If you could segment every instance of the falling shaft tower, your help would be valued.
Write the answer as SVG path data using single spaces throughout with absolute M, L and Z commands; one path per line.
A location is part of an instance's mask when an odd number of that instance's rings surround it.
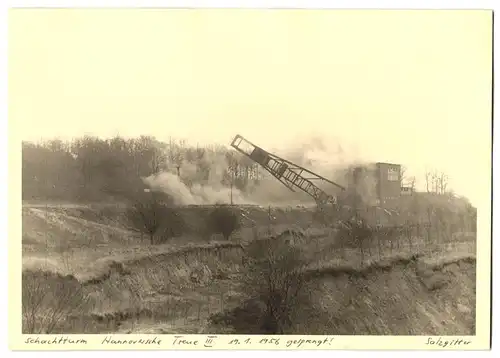
M 345 191 L 344 187 L 317 174 L 309 170 L 269 152 L 250 142 L 240 135 L 236 135 L 231 144 L 233 148 L 250 158 L 261 166 L 272 175 L 293 192 L 299 189 L 311 196 L 316 202 L 320 209 L 324 208 L 327 204 L 337 205 L 337 200 L 336 196 L 329 195 L 315 184 L 315 182 L 323 181 L 331 184 L 343 191 Z

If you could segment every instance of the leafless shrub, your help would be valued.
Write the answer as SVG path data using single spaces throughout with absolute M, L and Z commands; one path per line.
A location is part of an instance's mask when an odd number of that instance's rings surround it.
M 221 205 L 217 205 L 209 214 L 207 218 L 207 229 L 210 234 L 222 234 L 225 240 L 229 240 L 233 232 L 240 228 L 240 221 L 238 213 L 229 206 Z
M 302 254 L 298 248 L 282 240 L 261 240 L 250 244 L 246 251 L 248 258 L 248 270 L 245 282 L 249 295 L 262 303 L 264 308 L 261 316 L 260 325 L 261 331 L 271 334 L 283 334 L 292 327 L 295 316 L 303 298 L 302 294 L 305 283 L 301 270 L 304 264 Z
M 360 248 L 363 255 L 364 251 L 363 248 L 371 246 L 371 242 L 377 233 L 377 228 L 368 226 L 364 221 L 360 220 L 353 219 L 348 221 L 343 221 L 340 226 L 337 236 L 339 241 L 343 247 Z
M 126 215 L 133 228 L 139 232 L 148 234 L 151 244 L 157 243 L 164 240 L 157 240 L 156 236 L 161 229 L 162 238 L 167 239 L 178 235 L 182 232 L 184 224 L 181 217 L 174 206 L 165 196 L 160 193 L 154 192 L 146 192 L 134 198 L 131 206 L 127 211 Z
M 22 275 L 22 300 L 23 322 L 22 328 L 23 333 L 34 334 L 50 334 L 61 328 L 65 318 L 69 316 L 81 315 L 83 308 L 89 303 L 89 297 L 83 290 L 83 286 L 72 276 L 60 276 L 62 275 L 41 271 L 25 271 Z

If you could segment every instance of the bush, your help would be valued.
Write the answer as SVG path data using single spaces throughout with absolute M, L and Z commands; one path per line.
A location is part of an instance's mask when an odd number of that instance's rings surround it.
M 166 239 L 182 234 L 184 223 L 176 208 L 171 203 L 163 194 L 154 192 L 146 192 L 141 195 L 136 197 L 132 203 L 131 207 L 127 209 L 126 215 L 133 228 L 139 232 L 148 234 L 150 239 L 150 244 L 158 243 L 165 240 L 154 240 L 161 229 L 161 238 Z
M 160 243 L 174 237 L 177 237 L 181 235 L 185 232 L 185 222 L 183 218 L 180 214 L 177 208 L 168 206 L 163 208 L 163 219 L 162 224 L 157 232 L 158 239 L 154 242 Z
M 339 229 L 338 234 L 338 238 L 340 242 L 341 247 L 352 248 L 359 248 L 363 247 L 363 245 L 368 243 L 374 236 L 376 232 L 376 228 L 369 227 L 363 220 L 351 219 L 352 220 L 343 221 Z
M 49 334 L 62 331 L 66 317 L 74 315 L 81 316 L 88 307 L 87 306 L 90 301 L 90 296 L 84 292 L 83 287 L 73 276 L 62 276 L 55 273 L 40 271 L 24 271 L 22 274 L 22 332 L 28 334 Z
M 265 307 L 261 316 L 260 327 L 262 333 L 273 334 L 283 334 L 291 329 L 299 309 L 307 303 L 304 301 L 305 281 L 301 271 L 304 263 L 301 251 L 293 245 L 281 240 L 259 240 L 248 247 L 246 251 L 247 257 L 248 270 L 245 281 L 245 285 L 250 297 L 259 300 Z
M 222 234 L 225 240 L 229 240 L 232 233 L 241 227 L 239 216 L 237 212 L 229 206 L 217 205 L 210 213 L 207 218 L 207 228 L 210 235 L 219 233 Z

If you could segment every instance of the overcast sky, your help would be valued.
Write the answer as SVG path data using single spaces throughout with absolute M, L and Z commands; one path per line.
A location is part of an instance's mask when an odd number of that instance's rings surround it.
M 344 156 L 363 160 L 402 163 L 422 182 L 426 167 L 442 170 L 450 176 L 453 189 L 477 202 L 484 193 L 485 178 L 489 176 L 491 108 L 491 13 L 484 11 L 395 11 L 199 10 L 115 10 L 11 10 L 9 21 L 9 117 L 21 130 L 23 139 L 36 140 L 57 136 L 64 138 L 89 134 L 109 137 L 118 134 L 125 136 L 153 135 L 160 139 L 183 137 L 194 143 L 220 142 L 227 145 L 237 132 L 266 148 L 288 146 L 310 137 L 321 138 L 332 148 L 342 147 Z

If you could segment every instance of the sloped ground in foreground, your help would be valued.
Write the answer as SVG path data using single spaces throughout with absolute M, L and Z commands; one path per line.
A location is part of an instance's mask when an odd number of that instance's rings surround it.
M 345 265 L 317 268 L 304 272 L 309 278 L 307 290 L 309 294 L 306 304 L 294 309 L 294 325 L 285 333 L 292 334 L 378 335 L 475 335 L 475 258 L 470 255 L 453 255 L 437 260 L 427 260 L 424 256 L 398 256 L 379 262 L 373 262 L 362 268 Z M 262 333 L 260 319 L 263 315 L 263 307 L 250 300 L 235 309 L 228 310 L 212 318 L 212 324 L 206 328 L 205 333 L 214 333 L 255 334 Z
M 23 212 L 23 331 L 41 332 L 50 329 L 52 333 L 103 333 L 110 332 L 133 333 L 259 333 L 258 307 L 246 305 L 241 274 L 244 270 L 241 245 L 236 242 L 204 242 L 174 241 L 166 245 L 151 246 L 121 225 L 31 207 Z M 311 292 L 308 304 L 297 308 L 296 323 L 290 333 L 360 335 L 475 334 L 475 251 L 462 248 L 446 252 L 413 253 L 408 250 L 382 255 L 380 259 L 363 263 L 347 254 L 344 259 L 335 257 L 320 244 L 316 251 L 328 252 L 328 257 L 311 256 L 314 260 L 304 273 L 308 278 L 307 292 Z
M 467 256 L 463 257 L 454 256 L 440 261 L 429 261 L 424 258 L 397 258 L 385 265 L 375 264 L 359 271 L 346 272 L 340 275 L 329 272 L 317 276 L 318 295 L 313 295 L 313 307 L 318 307 L 316 319 L 308 319 L 309 325 L 305 331 L 300 325 L 297 329 L 300 333 L 313 332 L 319 333 L 327 329 L 335 334 L 358 335 L 366 334 L 379 335 L 473 335 L 475 331 L 475 258 Z

